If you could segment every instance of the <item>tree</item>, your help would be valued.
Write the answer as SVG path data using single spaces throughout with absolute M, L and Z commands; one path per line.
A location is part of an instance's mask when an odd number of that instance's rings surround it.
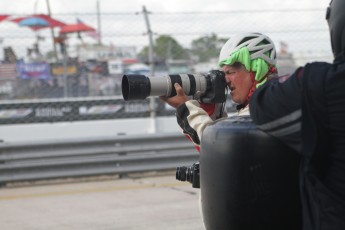
M 209 36 L 204 36 L 192 41 L 191 48 L 191 52 L 193 55 L 198 57 L 198 61 L 201 62 L 206 62 L 213 58 L 217 58 L 219 55 L 220 50 L 223 45 L 227 40 L 228 39 L 222 38 L 218 38 L 216 34 L 213 33 Z
M 184 49 L 175 39 L 170 36 L 166 35 L 161 35 L 155 40 L 154 45 L 154 59 L 164 61 L 172 59 L 188 59 L 188 50 Z M 148 60 L 148 48 L 147 46 L 143 48 L 143 49 L 139 54 L 139 58 L 143 60 Z

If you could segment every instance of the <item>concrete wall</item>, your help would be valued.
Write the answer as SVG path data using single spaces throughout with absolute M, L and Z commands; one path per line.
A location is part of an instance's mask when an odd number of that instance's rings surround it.
M 67 122 L 45 123 L 31 124 L 9 125 L 0 125 L 0 139 L 4 142 L 32 141 L 61 139 L 91 137 L 126 135 L 132 135 L 150 133 L 158 133 L 181 132 L 174 115 L 170 117 L 160 117 L 155 119 L 145 118 L 120 119 L 108 120 L 87 121 L 75 122 Z

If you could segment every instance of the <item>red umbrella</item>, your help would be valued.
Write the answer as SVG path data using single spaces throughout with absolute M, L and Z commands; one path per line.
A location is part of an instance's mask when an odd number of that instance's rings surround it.
M 42 14 L 36 14 L 28 16 L 12 19 L 13 22 L 18 23 L 22 22 L 23 20 L 27 20 L 31 18 L 39 18 L 44 20 L 49 24 L 46 26 L 39 25 L 31 24 L 33 25 L 28 25 L 29 28 L 36 31 L 44 28 L 61 27 L 66 25 L 66 24 L 58 20 L 54 19 L 48 15 Z
M 0 15 L 0 22 L 4 20 L 10 16 L 8 15 Z
M 94 28 L 83 23 L 78 23 L 76 24 L 69 24 L 61 27 L 60 31 L 59 33 L 61 34 L 81 32 L 86 32 L 97 31 Z

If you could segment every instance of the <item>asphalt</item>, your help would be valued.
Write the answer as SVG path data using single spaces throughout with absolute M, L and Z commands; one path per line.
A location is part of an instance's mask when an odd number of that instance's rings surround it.
M 102 177 L 67 180 L 9 184 L 5 187 L 0 188 L 0 230 L 7 230 L 135 230 L 203 230 L 203 226 L 198 202 L 200 190 L 194 188 L 187 182 L 176 181 L 174 172 L 167 172 L 158 174 L 154 173 L 146 175 L 133 175 L 128 178 L 108 177 Z

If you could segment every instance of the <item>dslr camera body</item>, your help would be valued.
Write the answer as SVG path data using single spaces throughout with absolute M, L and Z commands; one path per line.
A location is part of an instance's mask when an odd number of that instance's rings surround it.
M 148 77 L 144 75 L 123 75 L 122 82 L 122 93 L 125 101 L 132 100 L 143 100 L 150 96 L 160 96 L 171 97 L 176 96 L 176 91 L 173 84 L 178 83 L 182 87 L 186 95 L 191 96 L 195 99 L 203 103 L 221 103 L 225 102 L 226 98 L 225 92 L 227 87 L 224 72 L 217 70 L 212 70 L 206 74 L 188 74 L 168 75 L 161 77 Z
M 198 161 L 191 166 L 189 167 L 181 166 L 183 167 L 177 167 L 176 172 L 176 179 L 180 181 L 187 181 L 191 183 L 193 188 L 200 188 L 200 165 Z

